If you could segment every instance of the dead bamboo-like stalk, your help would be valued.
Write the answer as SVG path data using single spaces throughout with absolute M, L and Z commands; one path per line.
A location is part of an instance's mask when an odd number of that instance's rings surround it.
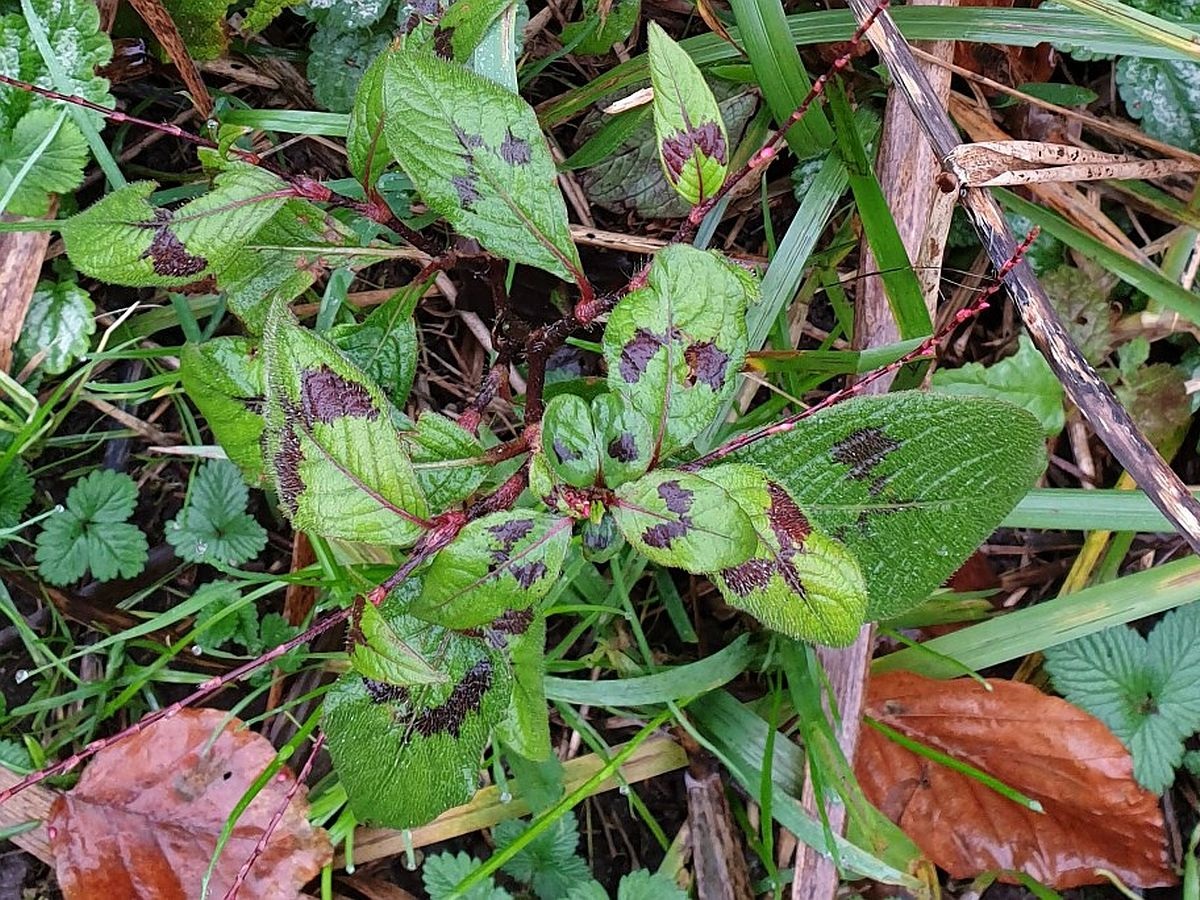
M 1111 452 L 1193 549 L 1200 554 L 1200 506 L 1132 421 L 1131 417 L 1073 342 L 1027 262 L 1022 261 L 1010 270 L 1004 282 L 1036 346 L 1047 360 L 1069 396 Z M 943 167 L 943 189 L 960 191 L 960 200 L 994 266 L 999 267 L 1012 256 L 1016 244 L 998 204 L 988 189 L 966 187 L 970 180 L 956 165 L 953 154 L 961 142 L 945 110 L 937 104 L 931 87 L 903 36 L 885 9 L 879 15 L 874 0 L 848 0 L 855 17 L 862 23 L 875 14 L 875 18 L 865 32 L 904 95 Z

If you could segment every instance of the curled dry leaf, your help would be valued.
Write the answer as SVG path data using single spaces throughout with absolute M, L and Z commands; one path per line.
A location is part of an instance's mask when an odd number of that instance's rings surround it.
M 132 900 L 185 900 L 196 896 L 220 833 L 231 811 L 276 755 L 268 740 L 246 729 L 220 709 L 182 710 L 97 754 L 74 789 L 55 800 L 48 823 L 59 885 L 67 900 L 87 898 L 128 898 Z M 325 832 L 308 824 L 306 788 L 299 787 L 244 884 L 241 896 L 258 900 L 289 900 L 332 859 L 332 847 Z M 223 897 L 296 781 L 286 767 L 266 785 L 240 817 L 212 875 L 210 896 Z
M 1031 811 L 974 780 L 900 746 L 875 729 L 864 728 L 856 762 L 856 773 L 870 801 L 904 829 L 929 858 L 956 878 L 968 878 L 989 870 L 1019 870 L 1056 889 L 1105 882 L 1095 869 L 1109 869 L 1131 885 L 1142 887 L 1173 885 L 1177 880 L 1167 858 L 1163 821 L 1157 798 L 1133 781 L 1131 755 L 1099 720 L 1058 698 L 1049 697 L 1028 684 L 989 679 L 990 691 L 974 680 L 935 681 L 902 671 L 871 679 L 866 714 L 913 739 L 982 770 L 1042 804 L 1045 813 Z

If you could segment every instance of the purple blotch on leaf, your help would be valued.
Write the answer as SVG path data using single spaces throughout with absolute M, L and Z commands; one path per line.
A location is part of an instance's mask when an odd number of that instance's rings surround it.
M 727 153 L 725 137 L 716 122 L 706 122 L 699 125 L 695 125 L 664 140 L 662 144 L 662 154 L 664 162 L 670 173 L 677 179 L 697 150 L 707 157 L 723 165 L 727 162 Z
M 882 429 L 875 427 L 865 427 L 855 431 L 831 447 L 830 454 L 834 461 L 851 467 L 848 474 L 851 478 L 862 479 L 869 475 L 872 469 L 881 462 L 889 454 L 901 446 L 900 442 L 889 437 Z
M 492 537 L 495 547 L 504 551 L 510 551 L 518 541 L 525 537 L 533 530 L 534 524 L 531 519 L 516 519 L 491 526 L 486 530 Z
M 619 372 L 624 381 L 631 384 L 637 382 L 644 373 L 651 359 L 665 343 L 665 338 L 646 329 L 638 328 L 632 338 L 622 348 L 619 363 Z
M 473 205 L 480 200 L 481 196 L 476 186 L 478 182 L 478 176 L 469 166 L 465 175 L 459 175 L 451 177 L 451 183 L 457 193 L 460 205 L 464 209 L 470 210 Z
M 301 396 L 302 412 L 307 423 L 320 422 L 328 424 L 341 417 L 355 417 L 373 420 L 378 417 L 379 411 L 365 386 L 347 379 L 324 364 L 318 368 L 304 370 L 301 374 Z
M 622 432 L 609 443 L 606 449 L 608 454 L 611 458 L 623 463 L 630 463 L 638 459 L 638 451 L 634 435 L 629 432 Z
M 280 435 L 280 442 L 273 459 L 276 483 L 281 504 L 292 516 L 298 511 L 298 499 L 305 487 L 299 473 L 299 468 L 303 458 L 303 451 L 293 423 L 298 419 L 300 414 L 297 408 L 288 404 L 285 408 L 285 424 Z
M 661 522 L 646 529 L 642 534 L 642 540 L 648 546 L 658 549 L 667 549 L 674 540 L 687 534 L 692 526 L 689 518 L 685 516 L 674 522 Z
M 811 530 L 808 519 L 784 489 L 776 483 L 768 482 L 767 488 L 770 504 L 765 514 L 780 549 L 768 557 L 755 557 L 745 562 L 722 571 L 721 575 L 729 589 L 740 597 L 745 597 L 755 591 L 765 589 L 774 575 L 778 574 L 789 590 L 803 600 L 808 595 L 798 573 L 791 561 L 804 551 L 804 543 Z
M 547 568 L 543 562 L 539 561 L 512 565 L 509 570 L 520 587 L 527 590 L 536 582 L 547 574 Z
M 169 277 L 188 277 L 197 275 L 207 267 L 208 263 L 204 257 L 190 253 L 182 242 L 169 227 L 172 217 L 170 211 L 163 209 L 155 209 L 152 223 L 145 223 L 144 227 L 154 227 L 154 235 L 148 248 L 142 254 L 140 258 L 149 259 L 156 274 Z
M 500 148 L 500 156 L 507 163 L 511 165 L 528 165 L 531 160 L 531 151 L 529 143 L 523 139 L 515 136 L 510 128 Z
M 740 597 L 745 597 L 756 591 L 765 589 L 776 571 L 776 566 L 771 560 L 760 558 L 753 558 L 745 562 L 722 571 L 721 576 L 729 589 Z
M 448 61 L 453 59 L 453 40 L 454 28 L 438 26 L 434 31 L 433 42 L 434 50 L 436 55 L 441 58 Z
M 454 124 L 453 130 L 456 137 L 462 147 L 469 151 L 483 146 L 484 140 L 481 135 L 469 133 Z M 468 154 L 468 159 L 470 158 L 470 154 Z
M 480 659 L 454 687 L 445 701 L 438 705 L 421 711 L 413 719 L 413 728 L 424 737 L 447 733 L 458 738 L 465 718 L 480 709 L 483 697 L 492 685 L 492 664 L 486 659 Z
M 690 512 L 692 500 L 694 496 L 693 492 L 683 487 L 678 481 L 668 480 L 658 485 L 657 492 L 669 511 L 681 516 Z
M 710 341 L 691 344 L 685 349 L 684 357 L 689 369 L 689 376 L 691 384 L 700 383 L 704 384 L 715 392 L 721 389 L 725 382 L 725 372 L 730 360 L 730 356 Z
M 362 676 L 363 684 L 372 702 L 377 704 L 388 703 L 405 703 L 408 699 L 408 691 L 406 687 L 369 678 Z
M 581 459 L 581 454 L 570 447 L 558 439 L 555 439 L 552 443 L 553 450 L 561 462 L 572 462 Z

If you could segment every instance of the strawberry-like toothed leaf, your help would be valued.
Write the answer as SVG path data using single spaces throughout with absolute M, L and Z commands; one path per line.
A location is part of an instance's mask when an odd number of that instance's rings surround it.
M 266 457 L 283 508 L 297 529 L 344 540 L 402 546 L 412 544 L 427 527 L 428 505 L 395 426 L 395 412 L 381 390 L 328 341 L 295 323 L 285 305 L 278 302 L 268 315 L 263 342 L 266 383 Z
M 516 94 L 456 64 L 422 53 L 395 51 L 388 54 L 382 93 L 389 114 L 383 129 L 390 150 L 430 208 L 494 254 L 537 267 L 571 281 L 581 269 L 569 228 L 565 204 L 556 184 L 556 170 L 532 108 Z
M 650 22 L 648 32 L 650 73 L 654 91 L 653 114 L 661 164 L 668 181 L 684 199 L 693 204 L 698 204 L 712 197 L 724 183 L 729 157 L 728 138 L 717 102 L 699 70 L 688 54 L 666 34 L 656 22 Z
M 865 618 L 868 598 L 866 583 L 852 554 L 839 542 L 813 529 L 809 520 L 782 486 L 768 480 L 760 470 L 746 465 L 726 465 L 722 482 L 730 486 L 731 496 L 752 523 L 759 544 L 751 558 L 715 573 L 711 577 L 730 605 L 745 610 L 767 626 L 792 638 L 837 646 L 853 642 Z
M 437 554 L 424 574 L 424 589 L 409 609 L 412 614 L 428 621 L 458 629 L 483 626 L 509 610 L 526 608 L 544 596 L 554 584 L 562 568 L 572 529 L 570 518 L 524 510 L 512 510 L 490 514 L 467 524 L 452 543 Z
M 661 565 L 677 567 L 694 574 L 711 573 L 743 563 L 755 552 L 758 541 L 752 522 L 732 496 L 747 479 L 743 466 L 716 466 L 696 474 L 670 470 L 657 470 L 618 489 L 612 512 L 619 528 L 629 542 L 652 561 Z
M 713 420 L 726 393 L 732 391 L 747 350 L 746 315 L 747 277 L 717 255 L 680 244 L 660 250 L 648 273 L 646 286 L 627 295 L 614 307 L 602 338 L 610 389 L 652 419 L 655 440 L 655 459 L 662 459 L 691 442 Z
M 587 487 L 595 484 L 600 468 L 599 449 L 590 411 L 587 403 L 576 395 L 560 394 L 550 400 L 543 414 L 541 435 L 542 449 L 550 466 L 563 481 L 578 487 Z
M 485 641 L 446 630 L 409 616 L 391 614 L 386 603 L 382 611 L 393 636 L 446 678 L 438 683 L 400 685 L 365 677 L 353 671 L 341 677 L 325 696 L 323 726 L 334 767 L 347 793 L 349 805 L 360 822 L 402 829 L 426 823 L 447 809 L 468 801 L 476 788 L 481 757 L 493 728 L 508 712 L 512 688 L 512 675 L 502 651 L 490 648 Z

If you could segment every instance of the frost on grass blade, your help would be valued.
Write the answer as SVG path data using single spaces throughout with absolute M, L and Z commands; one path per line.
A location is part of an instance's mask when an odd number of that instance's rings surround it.
M 581 267 L 568 225 L 565 204 L 556 184 L 556 171 L 533 111 L 521 98 L 483 77 L 432 56 L 400 51 L 390 53 L 382 91 L 389 114 L 384 127 L 388 146 L 427 204 L 460 232 L 477 240 L 493 254 L 538 267 L 571 281 Z
M 287 187 L 278 177 L 258 167 L 230 162 L 227 170 L 217 176 L 213 190 L 175 210 L 150 206 L 149 198 L 156 186 L 153 182 L 138 182 L 113 192 L 63 223 L 61 230 L 70 260 L 84 274 L 110 283 L 138 287 L 180 287 L 220 270 L 242 252 L 245 244 L 282 206 L 285 197 L 276 195 Z
M 297 529 L 346 540 L 404 546 L 411 544 L 426 528 L 427 503 L 395 426 L 394 411 L 380 389 L 326 340 L 294 323 L 284 304 L 275 304 L 267 319 L 263 345 L 266 377 L 266 462 L 274 478 L 281 504 Z
M 325 697 L 323 726 L 335 768 L 358 821 L 396 828 L 408 828 L 427 822 L 445 810 L 468 800 L 477 786 L 481 756 L 493 729 L 509 709 L 513 678 L 502 652 L 491 648 L 486 641 L 462 635 L 395 612 L 390 600 L 381 610 L 393 634 L 423 660 L 446 676 L 444 681 L 406 686 L 372 679 L 353 672 L 341 677 Z
M 745 316 L 748 295 L 746 276 L 715 254 L 676 244 L 659 252 L 650 268 L 646 286 L 625 296 L 613 310 L 602 339 L 610 389 L 650 418 L 653 426 L 655 459 L 662 459 L 691 442 L 712 420 L 726 394 L 735 388 L 735 377 L 743 364 L 747 343 Z
M 437 554 L 424 574 L 424 590 L 411 606 L 413 615 L 438 624 L 458 629 L 482 626 L 509 610 L 526 608 L 545 595 L 554 584 L 562 568 L 572 529 L 571 519 L 525 510 L 496 512 L 467 524 L 452 543 Z
M 1036 481 L 1045 466 L 1044 438 L 1037 420 L 1022 409 L 1000 400 L 908 392 L 875 398 L 859 398 L 837 405 L 797 424 L 792 431 L 755 442 L 731 458 L 755 465 L 788 490 L 818 530 L 842 542 L 858 561 L 869 589 L 868 619 L 889 618 L 921 604 L 982 543 Z
M 783 486 L 770 481 L 755 467 L 735 464 L 723 467 L 721 482 L 752 523 L 759 546 L 748 560 L 717 571 L 712 578 L 730 605 L 743 609 L 767 626 L 792 638 L 837 646 L 852 643 L 866 617 L 867 587 L 853 555 L 840 543 L 815 530 Z
M 683 569 L 694 574 L 709 573 L 740 564 L 754 553 L 757 542 L 755 531 L 749 518 L 734 500 L 726 483 L 727 477 L 740 467 L 718 466 L 700 473 L 687 473 L 671 470 L 657 470 L 618 489 L 613 513 L 617 525 L 626 539 L 653 562 Z
M 651 22 L 648 29 L 650 72 L 654 91 L 653 112 L 660 159 L 666 178 L 683 198 L 694 205 L 713 197 L 724 183 L 729 157 L 728 139 L 717 102 L 699 70 L 686 52 L 667 35 L 657 23 Z

